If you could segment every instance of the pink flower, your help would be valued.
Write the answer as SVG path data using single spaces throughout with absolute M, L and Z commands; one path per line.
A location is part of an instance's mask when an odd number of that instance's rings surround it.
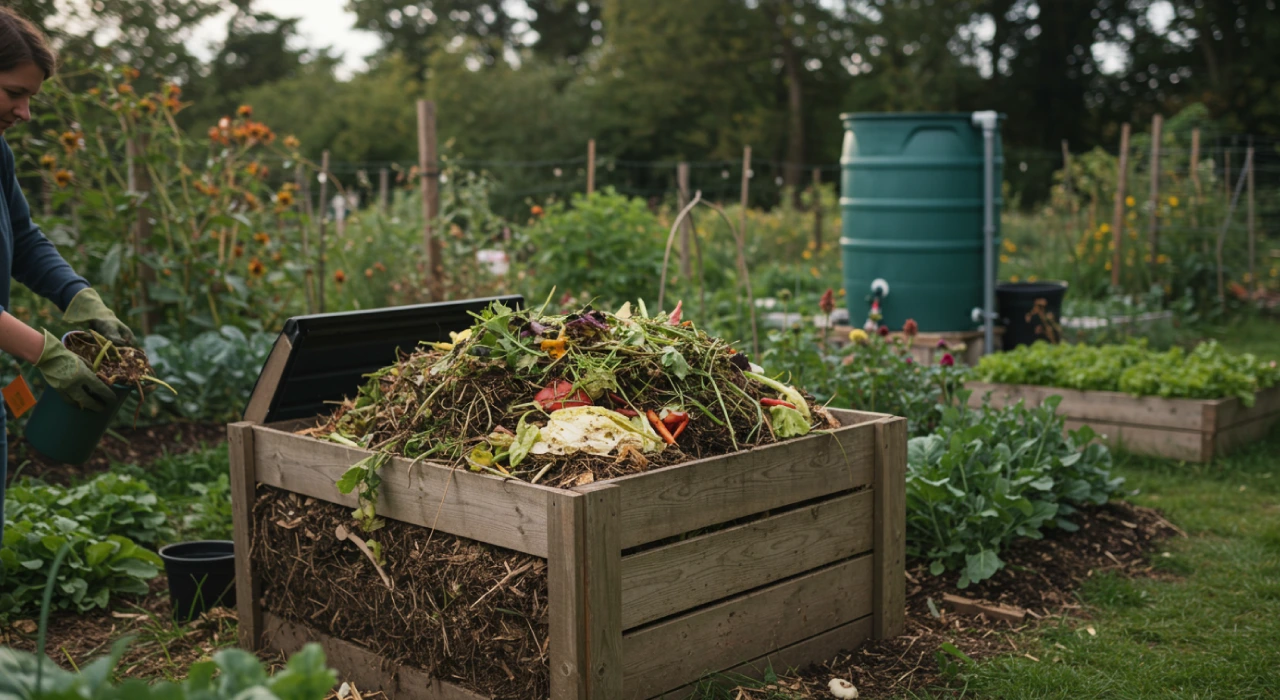
M 878 334 L 882 337 L 887 337 L 890 332 L 887 326 L 880 326 L 877 330 Z
M 824 313 L 831 314 L 835 308 L 835 301 L 833 289 L 828 288 L 821 297 L 819 306 Z
M 939 364 L 944 367 L 949 367 L 954 366 L 955 362 L 954 358 L 952 354 L 948 352 L 943 354 L 939 361 Z
M 903 334 L 909 338 L 916 336 L 918 333 L 918 323 L 913 319 L 909 319 L 904 323 Z
M 945 339 L 940 338 L 937 344 L 937 348 L 944 350 L 949 347 Z
M 913 364 L 914 360 L 911 356 L 908 356 L 904 358 L 904 362 L 907 364 Z

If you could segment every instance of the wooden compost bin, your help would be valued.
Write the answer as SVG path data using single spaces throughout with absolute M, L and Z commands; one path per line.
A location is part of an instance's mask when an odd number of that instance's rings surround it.
M 903 629 L 906 419 L 879 414 L 833 411 L 844 426 L 832 432 L 603 481 L 567 490 L 444 467 L 395 459 L 381 469 L 380 516 L 544 558 L 548 564 L 550 694 L 553 699 L 606 700 L 682 697 L 707 672 L 732 671 L 760 676 L 767 663 L 777 669 L 817 662 L 870 639 L 897 636 Z M 482 696 L 408 666 L 395 667 L 374 652 L 273 614 L 272 600 L 263 599 L 251 554 L 254 498 L 260 484 L 351 507 L 357 502 L 334 488 L 339 475 L 369 452 L 290 433 L 296 422 L 268 425 L 247 421 L 229 425 L 234 511 L 240 645 L 292 653 L 310 640 L 321 643 L 331 664 L 362 690 L 383 690 L 392 698 L 475 699 Z
M 1003 407 L 1023 401 L 1029 406 L 1036 406 L 1052 395 L 1063 397 L 1057 411 L 1066 417 L 1066 429 L 1073 430 L 1086 424 L 1103 436 L 1107 444 L 1133 453 L 1196 462 L 1208 462 L 1242 445 L 1264 438 L 1280 418 L 1280 386 L 1257 392 L 1254 406 L 1246 407 L 1236 398 L 1211 400 L 1138 397 L 1116 392 L 1086 391 L 1040 386 L 970 382 L 965 385 L 972 393 L 969 400 L 971 406 L 979 406 L 989 392 L 992 407 Z

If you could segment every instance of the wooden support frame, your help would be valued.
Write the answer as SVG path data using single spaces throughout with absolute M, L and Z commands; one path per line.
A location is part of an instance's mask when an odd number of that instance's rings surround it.
M 556 489 L 423 463 L 395 460 L 383 468 L 379 515 L 545 558 L 549 615 L 550 699 L 605 700 L 670 697 L 707 673 L 729 671 L 759 675 L 768 665 L 777 670 L 821 660 L 870 639 L 900 634 L 905 610 L 905 419 L 873 413 L 833 411 L 842 428 L 775 445 L 569 489 Z M 296 422 L 268 426 L 246 421 L 229 425 L 237 559 L 237 590 L 241 647 L 291 652 L 310 640 L 320 643 L 335 667 L 365 690 L 383 690 L 389 697 L 429 700 L 474 700 L 482 696 L 417 669 L 390 664 L 375 652 L 335 637 L 308 621 L 286 619 L 274 614 L 255 574 L 253 505 L 260 484 L 348 506 L 355 502 L 332 486 L 342 472 L 369 452 L 293 434 Z

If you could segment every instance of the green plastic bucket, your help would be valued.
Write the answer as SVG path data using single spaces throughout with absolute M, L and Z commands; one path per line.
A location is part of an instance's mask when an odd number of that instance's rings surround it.
M 24 431 L 24 437 L 29 445 L 46 458 L 71 465 L 79 465 L 87 461 L 101 440 L 112 420 L 135 387 L 118 385 L 111 387 L 117 399 L 102 412 L 86 411 L 68 402 L 55 390 L 46 388 L 32 409 Z M 71 332 L 63 336 L 64 343 Z
M 858 328 L 867 317 L 875 280 L 887 282 L 889 293 L 880 303 L 884 324 L 897 331 L 909 317 L 917 322 L 920 332 L 968 331 L 979 327 L 972 310 L 983 305 L 984 143 L 982 128 L 973 125 L 971 113 L 858 113 L 842 115 L 845 131 L 841 160 L 842 249 L 844 276 L 851 325 Z M 998 130 L 994 146 L 996 183 L 1001 181 L 1003 157 Z M 1001 204 L 997 188 L 995 205 L 997 217 L 996 245 L 999 245 L 999 215 Z

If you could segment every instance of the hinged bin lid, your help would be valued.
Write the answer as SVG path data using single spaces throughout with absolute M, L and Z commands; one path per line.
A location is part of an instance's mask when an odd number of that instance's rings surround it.
M 470 313 L 479 313 L 496 300 L 510 306 L 523 306 L 523 296 L 513 295 L 467 300 L 293 317 L 287 321 L 259 375 L 244 414 L 244 420 L 263 424 L 317 416 L 328 409 L 326 402 L 353 396 L 366 379 L 365 375 L 394 363 L 397 349 L 411 352 L 421 342 L 445 342 L 451 332 L 461 332 L 476 323 Z

